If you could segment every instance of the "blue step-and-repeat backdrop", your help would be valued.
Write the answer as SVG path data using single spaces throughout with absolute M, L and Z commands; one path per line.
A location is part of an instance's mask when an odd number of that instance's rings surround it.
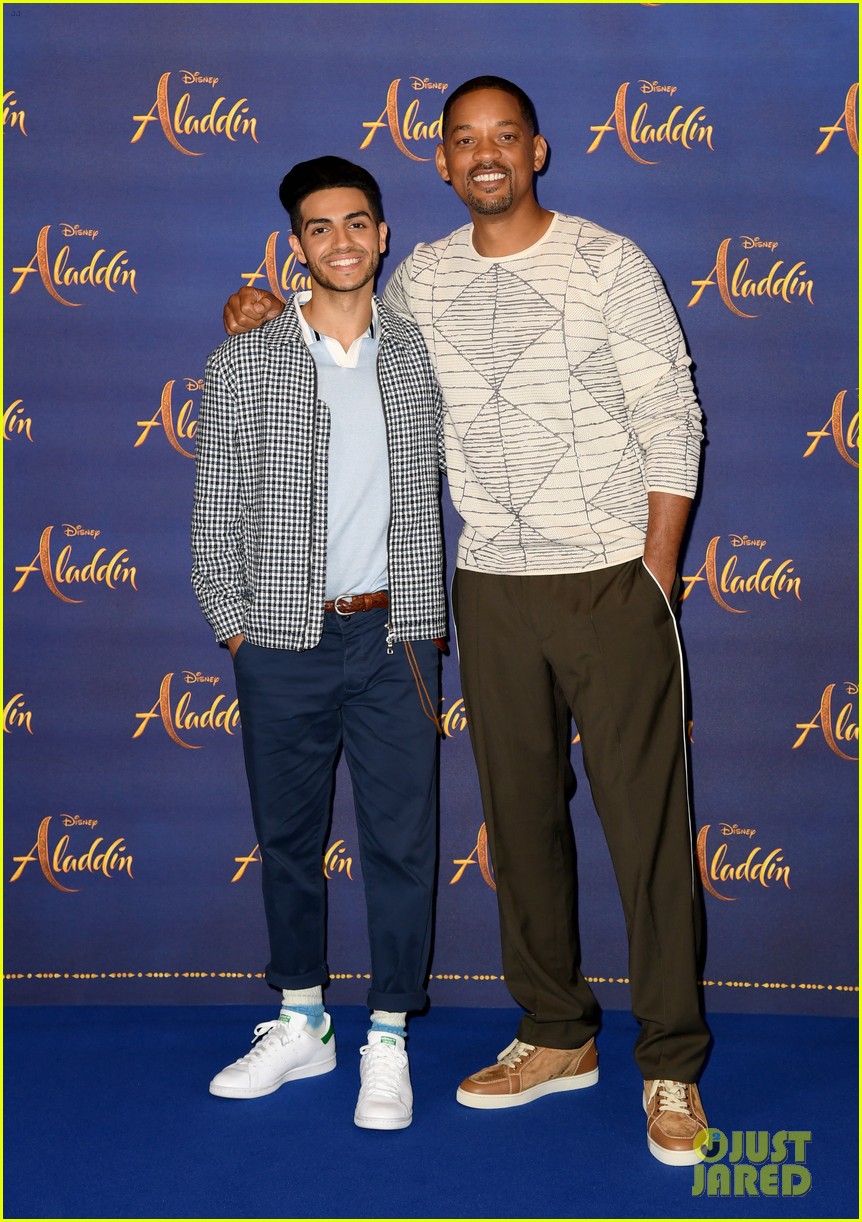
M 5 497 L 6 996 L 11 1003 L 268 1002 L 259 859 L 248 808 L 231 663 L 200 614 L 189 584 L 189 532 L 195 432 L 206 355 L 222 340 L 221 305 L 244 282 L 287 294 L 305 281 L 290 251 L 276 187 L 293 161 L 329 152 L 362 162 L 381 181 L 392 237 L 382 280 L 419 240 L 435 239 L 464 222 L 465 212 L 432 164 L 443 100 L 460 81 L 483 72 L 514 78 L 535 100 L 552 155 L 538 187 L 543 205 L 585 216 L 635 239 L 662 272 L 689 342 L 707 433 L 703 481 L 682 563 L 697 847 L 710 927 L 705 993 L 709 1009 L 849 1015 L 856 1008 L 858 689 L 855 567 L 858 407 L 856 348 L 857 18 L 856 4 L 584 4 L 565 5 L 5 4 Z M 493 885 L 455 658 L 444 664 L 439 890 L 430 993 L 437 1003 L 505 1006 Z M 606 1006 L 628 1006 L 624 919 L 575 741 L 572 752 L 580 783 L 571 808 L 578 836 L 585 971 Z M 325 862 L 330 898 L 330 1003 L 363 1000 L 369 956 L 349 778 L 342 767 Z M 459 525 L 444 493 L 449 556 Z

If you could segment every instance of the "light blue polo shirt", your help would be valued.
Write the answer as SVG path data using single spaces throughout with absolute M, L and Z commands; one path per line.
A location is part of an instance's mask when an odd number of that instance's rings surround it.
M 390 486 L 389 459 L 385 422 L 377 377 L 378 327 L 376 306 L 372 304 L 372 326 L 345 351 L 339 342 L 313 330 L 299 308 L 311 298 L 309 291 L 295 295 L 294 304 L 302 330 L 317 369 L 318 396 L 329 408 L 331 423 L 329 454 L 328 488 L 326 600 L 388 588 L 388 564 L 387 545 L 390 515 Z

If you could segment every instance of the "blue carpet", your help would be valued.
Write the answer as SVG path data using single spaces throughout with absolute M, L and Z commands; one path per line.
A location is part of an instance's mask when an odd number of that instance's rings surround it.
M 17 1007 L 6 1010 L 5 1218 L 377 1218 L 857 1218 L 857 1026 L 853 1019 L 712 1015 L 715 1046 L 702 1086 L 710 1124 L 723 1130 L 810 1131 L 806 1160 L 811 1189 L 802 1197 L 692 1196 L 693 1169 L 663 1167 L 647 1153 L 638 1075 L 630 1053 L 637 1028 L 625 1012 L 607 1012 L 600 1040 L 601 1079 L 595 1088 L 551 1096 L 524 1107 L 489 1113 L 462 1108 L 453 1099 L 458 1080 L 491 1060 L 515 1035 L 512 1012 L 439 1007 L 412 1023 L 409 1047 L 416 1104 L 412 1127 L 392 1134 L 359 1130 L 351 1123 L 367 1012 L 357 1006 L 334 1009 L 339 1065 L 330 1075 L 288 1085 L 272 1096 L 246 1103 L 212 1098 L 206 1088 L 211 1074 L 247 1049 L 254 1024 L 270 1016 L 265 1008 L 189 1007 Z

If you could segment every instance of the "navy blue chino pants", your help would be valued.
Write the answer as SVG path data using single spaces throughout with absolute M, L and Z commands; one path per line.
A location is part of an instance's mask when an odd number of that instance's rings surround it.
M 263 892 L 270 947 L 266 978 L 276 988 L 307 988 L 329 980 L 325 954 L 326 884 L 322 866 L 337 756 L 342 744 L 352 781 L 371 955 L 370 1007 L 398 1012 L 421 1009 L 426 1000 L 425 983 L 430 946 L 437 845 L 437 726 L 428 711 L 438 712 L 440 653 L 433 641 L 396 642 L 390 655 L 386 648 L 386 609 L 376 609 L 346 617 L 326 612 L 323 636 L 315 649 L 300 651 L 266 648 L 244 641 L 233 659 L 253 817 L 261 855 Z

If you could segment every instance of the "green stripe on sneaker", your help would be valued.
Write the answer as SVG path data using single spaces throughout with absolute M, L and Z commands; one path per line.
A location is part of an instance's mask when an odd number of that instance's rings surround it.
M 330 1026 L 326 1033 L 321 1038 L 321 1043 L 326 1044 L 333 1037 L 334 1033 L 334 1028 L 330 1023 Z

